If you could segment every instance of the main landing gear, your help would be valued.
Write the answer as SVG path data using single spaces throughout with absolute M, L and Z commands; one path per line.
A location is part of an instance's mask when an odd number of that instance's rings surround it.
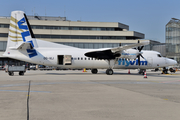
M 114 63 L 115 64 L 111 65 L 110 60 L 109 58 L 108 61 L 109 69 L 106 70 L 106 74 L 109 75 L 113 75 L 114 71 L 113 73 L 113 66 L 114 68 L 116 61 L 117 63 L 118 58 L 117 57 L 114 61 Z
M 117 62 L 118 59 L 117 58 L 114 60 L 114 64 L 112 65 L 110 64 L 110 60 L 108 60 L 109 69 L 106 70 L 106 74 L 109 75 L 113 75 L 114 71 L 113 73 L 113 67 L 114 67 L 116 62 Z M 91 69 L 92 74 L 97 74 L 98 70 L 96 69 Z
M 98 70 L 97 69 L 93 69 L 91 70 L 92 74 L 97 74 Z
M 111 69 L 107 69 L 106 72 L 107 75 L 112 75 L 113 74 L 113 70 Z
M 106 72 L 107 75 L 112 75 L 113 74 L 113 70 L 111 69 L 107 69 Z M 97 69 L 93 69 L 91 70 L 92 74 L 97 74 L 98 70 Z

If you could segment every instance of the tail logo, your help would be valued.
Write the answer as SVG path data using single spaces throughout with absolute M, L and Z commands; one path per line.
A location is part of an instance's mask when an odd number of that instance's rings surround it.
M 23 30 L 18 28 L 17 25 L 18 20 L 16 19 L 12 16 L 11 17 L 10 27 L 9 32 L 12 34 L 8 36 L 12 39 L 9 39 L 13 42 L 17 42 L 24 41 L 22 39 L 21 32 L 25 32 Z
M 27 25 L 22 25 L 26 22 L 25 18 L 22 18 L 19 22 L 18 20 L 18 25 L 19 29 L 23 29 L 28 30 L 28 31 L 22 32 L 21 34 L 24 42 L 27 42 L 25 37 L 30 36 L 30 32 L 29 32 L 28 27 Z M 31 46 L 34 46 L 33 41 L 32 43 L 32 39 L 31 41 L 27 41 L 29 42 L 33 45 Z
M 34 48 L 34 45 L 31 37 L 30 34 L 26 19 L 25 18 L 24 16 L 20 21 L 19 19 L 19 21 L 13 17 L 11 15 L 11 21 L 10 26 L 11 26 L 9 31 L 14 34 L 10 36 L 9 34 L 9 37 L 13 39 L 13 38 L 16 40 L 11 40 L 11 41 L 15 42 L 24 41 L 22 42 L 27 42 L 31 43 L 31 44 Z M 27 54 L 28 52 L 29 58 L 31 58 L 37 56 L 37 51 L 34 49 L 27 49 Z M 27 39 L 25 38 L 28 37 Z M 15 26 L 14 24 L 15 22 Z M 29 40 L 30 39 L 32 40 Z
M 37 54 L 36 50 L 32 49 L 34 50 L 28 49 L 27 48 L 27 53 L 29 53 L 29 56 L 30 58 L 36 56 Z

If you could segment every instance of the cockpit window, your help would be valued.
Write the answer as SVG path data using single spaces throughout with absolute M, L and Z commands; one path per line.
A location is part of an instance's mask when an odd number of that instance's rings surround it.
M 162 57 L 162 55 L 161 54 L 157 54 L 158 57 Z

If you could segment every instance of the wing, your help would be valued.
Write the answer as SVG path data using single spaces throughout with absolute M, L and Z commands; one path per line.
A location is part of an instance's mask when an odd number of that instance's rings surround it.
M 99 59 L 115 59 L 115 58 L 120 56 L 122 51 L 128 49 L 140 46 L 148 45 L 150 43 L 148 42 L 143 42 L 141 43 L 133 44 L 125 46 L 121 46 L 116 48 L 101 50 L 93 51 L 85 53 L 85 56 L 90 57 L 96 58 Z

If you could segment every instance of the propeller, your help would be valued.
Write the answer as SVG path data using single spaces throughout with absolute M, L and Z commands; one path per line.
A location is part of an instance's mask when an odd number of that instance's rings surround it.
M 137 56 L 138 60 L 138 64 L 140 67 L 140 58 L 141 56 L 144 60 L 144 57 L 142 55 L 141 49 L 142 50 L 144 46 L 138 46 L 139 54 Z M 139 44 L 139 39 L 138 42 Z

